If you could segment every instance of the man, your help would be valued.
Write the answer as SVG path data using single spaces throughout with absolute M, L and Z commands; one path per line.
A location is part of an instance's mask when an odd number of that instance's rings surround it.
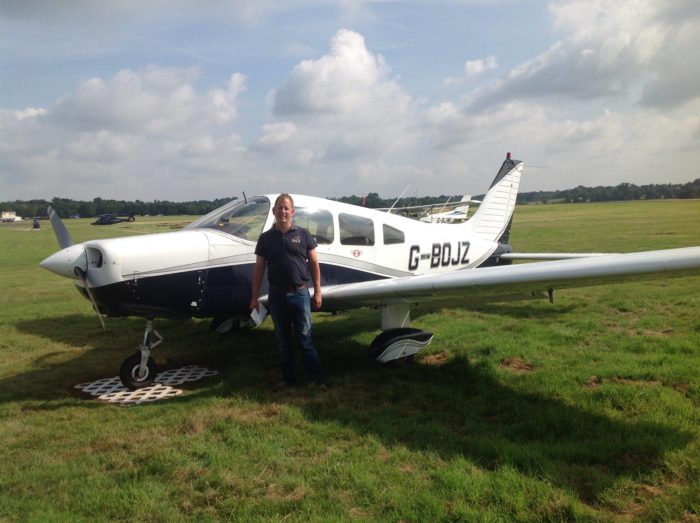
M 311 310 L 311 299 L 307 285 L 310 277 L 313 283 L 313 307 L 318 310 L 322 305 L 320 275 L 315 241 L 307 229 L 295 226 L 292 219 L 295 211 L 292 197 L 284 192 L 278 196 L 272 210 L 275 220 L 273 227 L 260 236 L 255 249 L 256 259 L 252 282 L 251 309 L 258 310 L 259 303 L 258 299 L 264 273 L 267 266 L 269 283 L 268 306 L 274 323 L 276 340 L 281 359 L 282 381 L 280 388 L 293 387 L 296 383 L 292 337 L 292 327 L 302 353 L 302 361 L 307 379 L 322 389 L 326 388 L 318 355 L 312 341 Z

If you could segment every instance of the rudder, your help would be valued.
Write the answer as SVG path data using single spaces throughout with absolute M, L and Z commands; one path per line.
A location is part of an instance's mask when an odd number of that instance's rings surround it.
M 469 222 L 475 234 L 482 238 L 493 241 L 500 241 L 509 235 L 512 218 L 515 207 L 519 185 L 523 169 L 523 161 L 512 160 L 509 152 L 506 158 L 477 211 Z

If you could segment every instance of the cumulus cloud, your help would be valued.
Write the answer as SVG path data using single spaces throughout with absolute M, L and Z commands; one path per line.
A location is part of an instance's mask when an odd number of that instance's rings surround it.
M 95 77 L 82 82 L 73 94 L 64 97 L 48 108 L 30 108 L 1 114 L 1 125 L 13 137 L 0 143 L 0 151 L 6 159 L 7 169 L 0 173 L 0 177 L 11 177 L 20 172 L 27 180 L 44 179 L 44 194 L 71 194 L 77 197 L 92 197 L 105 181 L 119 180 L 125 192 L 137 190 L 141 197 L 162 198 L 185 194 L 204 196 L 226 189 L 226 174 L 246 169 L 245 148 L 231 126 L 237 115 L 238 97 L 245 91 L 246 77 L 234 73 L 224 86 L 200 93 L 194 83 L 199 73 L 194 69 L 179 69 L 151 66 L 139 71 L 122 70 L 109 79 Z
M 191 133 L 193 129 L 204 128 L 211 124 L 227 124 L 236 117 L 236 99 L 245 89 L 245 78 L 239 74 L 231 75 L 227 87 L 215 89 L 202 95 L 197 92 L 193 84 L 198 75 L 197 69 L 178 69 L 150 66 L 141 71 L 121 70 L 110 80 L 94 77 L 82 83 L 75 94 L 62 98 L 51 111 L 50 118 L 56 125 L 79 131 L 91 132 L 105 129 L 114 131 L 154 135 L 160 134 Z
M 282 86 L 271 94 L 273 115 L 285 120 L 265 127 L 257 145 L 268 150 L 274 146 L 275 150 L 286 157 L 305 164 L 314 161 L 338 161 L 370 155 L 382 155 L 412 143 L 415 114 L 411 99 L 395 78 L 382 56 L 372 53 L 359 33 L 341 28 L 331 40 L 329 52 L 318 59 L 301 61 L 293 70 Z
M 253 108 L 262 105 L 264 94 L 247 92 L 247 77 L 235 72 L 213 86 L 202 88 L 206 68 L 154 66 L 124 69 L 108 75 L 89 77 L 54 102 L 27 102 L 23 109 L 1 110 L 0 183 L 5 198 L 63 195 L 75 198 L 108 197 L 178 199 L 221 197 L 239 192 L 287 191 L 331 195 L 379 191 L 384 195 L 398 194 L 408 185 L 419 194 L 483 192 L 507 150 L 528 163 L 550 166 L 548 170 L 529 170 L 523 182 L 523 190 L 617 183 L 629 172 L 631 181 L 665 182 L 677 171 L 686 180 L 700 143 L 700 61 L 692 60 L 699 43 L 700 2 L 570 0 L 550 4 L 551 26 L 560 39 L 541 52 L 501 73 L 508 58 L 501 48 L 480 55 L 458 57 L 462 65 L 439 89 L 440 78 L 423 77 L 415 94 L 377 49 L 392 53 L 396 42 L 379 41 L 335 24 L 322 41 L 300 42 L 289 55 L 294 65 L 283 65 L 282 80 L 270 85 L 258 68 L 250 67 L 251 85 L 265 85 L 268 113 L 258 118 Z M 237 15 L 253 24 L 286 6 L 266 0 Z M 0 7 L 13 16 L 38 17 L 39 2 Z M 361 13 L 366 2 L 352 0 L 345 3 L 345 13 Z M 135 2 L 109 3 L 113 11 L 137 9 Z M 74 0 L 68 14 L 85 0 Z
M 341 28 L 332 39 L 330 52 L 317 60 L 305 60 L 296 66 L 284 85 L 274 94 L 274 112 L 281 115 L 317 115 L 330 114 L 345 115 L 360 111 L 364 113 L 369 112 L 380 103 L 398 94 L 398 105 L 405 105 L 408 98 L 402 91 L 396 82 L 389 78 L 390 70 L 381 55 L 374 55 L 367 48 L 361 34 Z
M 693 2 L 669 4 L 650 0 L 631 0 L 615 2 L 600 0 L 574 0 L 553 2 L 550 9 L 554 27 L 566 36 L 544 52 L 510 71 L 494 84 L 476 89 L 470 96 L 472 107 L 485 107 L 517 98 L 557 96 L 582 100 L 602 98 L 621 98 L 646 105 L 663 106 L 678 106 L 697 97 L 700 90 L 700 66 L 697 60 L 686 60 L 692 51 L 700 47 L 700 30 L 697 23 L 700 11 Z
M 447 77 L 442 83 L 447 86 L 461 85 L 467 81 L 473 80 L 481 76 L 488 71 L 493 70 L 498 68 L 498 61 L 496 56 L 492 55 L 482 59 L 467 60 L 464 65 L 463 75 Z

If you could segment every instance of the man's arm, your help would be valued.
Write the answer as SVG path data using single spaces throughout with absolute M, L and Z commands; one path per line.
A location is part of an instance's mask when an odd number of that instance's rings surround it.
M 252 293 L 250 305 L 250 309 L 258 310 L 259 301 L 258 303 L 259 294 L 266 265 L 265 259 L 261 256 L 257 256 L 252 278 Z
M 314 309 L 316 310 L 320 309 L 322 304 L 321 289 L 321 285 L 320 266 L 318 260 L 316 249 L 315 248 L 308 251 L 308 259 L 309 267 L 314 289 L 313 300 L 312 304 Z

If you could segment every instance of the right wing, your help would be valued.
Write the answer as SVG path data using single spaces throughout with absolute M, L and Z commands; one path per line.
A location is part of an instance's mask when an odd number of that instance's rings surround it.
M 582 287 L 642 278 L 663 278 L 700 273 L 700 247 L 684 248 L 602 256 L 471 269 L 465 269 L 444 273 L 410 276 L 323 287 L 323 310 L 338 310 L 400 302 L 410 303 L 441 300 L 448 298 L 464 299 L 465 304 L 477 302 L 502 301 L 543 297 L 555 289 Z

